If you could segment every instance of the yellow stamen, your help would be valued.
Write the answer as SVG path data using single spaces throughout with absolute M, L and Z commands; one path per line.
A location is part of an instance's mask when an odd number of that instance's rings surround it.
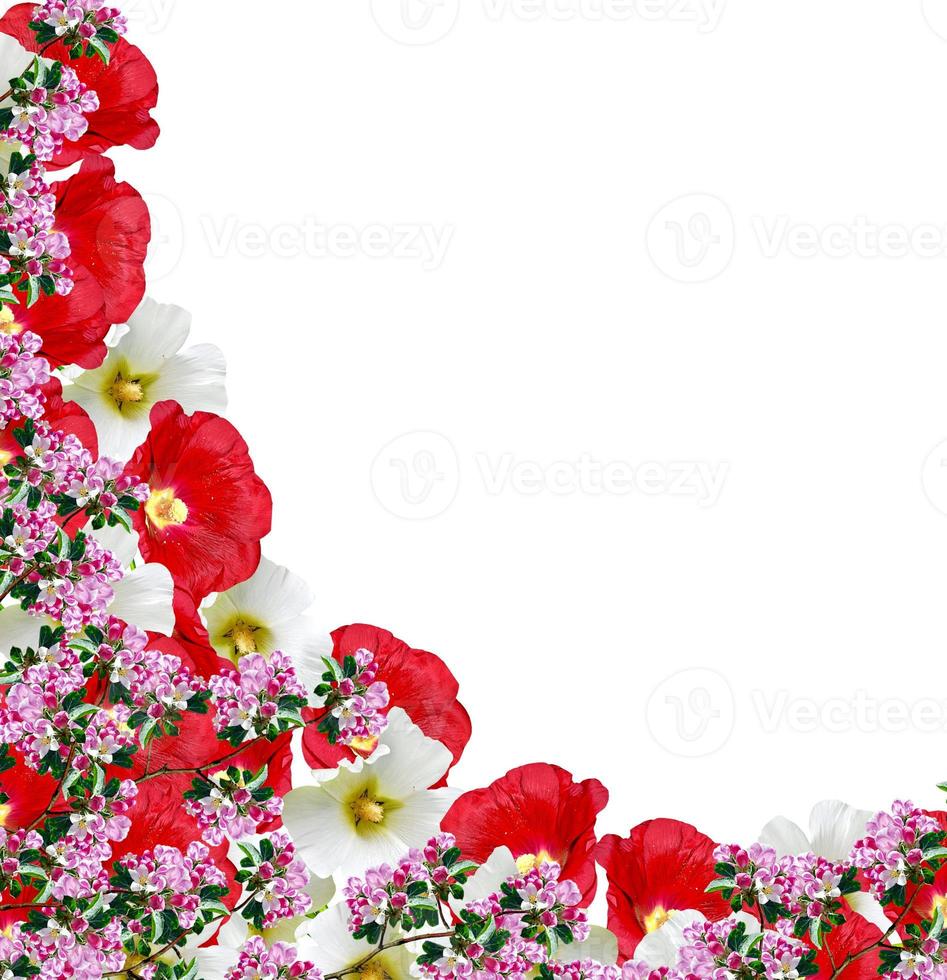
M 947 918 L 947 895 L 936 895 L 933 900 L 931 909 L 928 917 L 932 919 L 935 917 L 938 909 L 941 911 L 945 918 Z
M 12 809 L 9 804 L 2 804 L 0 807 L 0 827 L 7 828 L 8 826 L 8 822 Z
M 383 803 L 373 798 L 366 791 L 349 805 L 355 817 L 356 823 L 366 822 L 377 825 L 383 823 L 385 812 Z
M 140 403 L 144 398 L 144 390 L 140 380 L 132 379 L 125 379 L 120 371 L 116 376 L 113 383 L 109 389 L 109 395 L 120 410 L 126 405 Z
M 377 747 L 379 739 L 373 735 L 369 737 L 354 737 L 348 746 L 355 752 L 360 755 L 369 756 L 374 752 Z
M 554 863 L 554 859 L 548 850 L 542 849 L 537 854 L 530 853 L 522 855 L 516 859 L 516 865 L 521 874 L 526 874 L 530 871 L 538 867 L 545 862 L 548 863 Z
M 0 333 L 10 336 L 18 335 L 23 331 L 23 327 L 16 320 L 15 315 L 9 307 L 3 307 L 0 311 Z
M 151 524 L 159 530 L 163 530 L 168 526 L 184 524 L 188 518 L 189 512 L 186 504 L 175 496 L 173 488 L 153 491 L 145 505 L 146 516 Z
M 644 917 L 644 928 L 647 933 L 651 933 L 655 931 L 668 921 L 674 911 L 667 911 L 660 905 L 655 907 L 653 911 Z
M 259 652 L 255 638 L 258 628 L 251 626 L 242 620 L 238 620 L 230 632 L 226 635 L 232 639 L 236 653 L 240 656 L 244 656 L 249 654 Z
M 390 975 L 384 968 L 384 966 L 376 960 L 365 965 L 360 972 L 360 980 L 390 980 Z

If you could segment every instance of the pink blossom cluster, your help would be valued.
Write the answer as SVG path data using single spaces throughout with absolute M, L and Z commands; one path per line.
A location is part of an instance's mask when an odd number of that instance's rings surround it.
M 36 831 L 21 829 L 12 832 L 0 827 L 0 892 L 5 892 L 13 882 L 20 877 L 24 864 L 31 865 L 32 857 L 28 852 L 37 850 L 43 846 L 43 839 Z
M 49 66 L 38 59 L 33 66 L 21 76 L 25 84 L 13 87 L 13 118 L 8 129 L 0 134 L 0 138 L 8 142 L 19 142 L 41 161 L 51 161 L 61 149 L 65 141 L 78 141 L 88 129 L 86 115 L 99 109 L 99 101 L 96 94 L 80 81 L 75 71 L 69 66 L 56 63 Z
M 260 825 L 277 817 L 282 813 L 283 803 L 281 798 L 272 795 L 267 799 L 259 799 L 254 793 L 253 787 L 241 782 L 235 785 L 220 772 L 208 777 L 206 795 L 193 799 L 185 799 L 184 809 L 196 819 L 203 840 L 213 846 L 220 845 L 228 838 L 237 842 L 255 834 Z
M 128 814 L 138 794 L 138 785 L 132 780 L 122 780 L 117 787 L 110 788 L 109 792 L 96 794 L 77 802 L 69 816 L 69 829 L 65 836 L 47 846 L 46 855 L 64 868 L 64 874 L 72 874 L 87 859 L 91 860 L 96 873 L 100 873 L 95 863 L 100 864 L 111 857 L 110 842 L 120 842 L 127 837 L 131 824 Z
M 745 972 L 749 975 L 763 976 L 771 980 L 781 980 L 800 976 L 800 966 L 805 959 L 812 960 L 815 952 L 783 929 L 765 930 L 756 945 L 733 947 L 730 941 L 733 931 L 745 929 L 734 918 L 717 922 L 697 922 L 684 928 L 685 945 L 679 950 L 677 968 L 680 972 L 698 977 L 737 976 Z
M 278 942 L 269 947 L 261 937 L 251 937 L 243 947 L 236 965 L 226 973 L 225 980 L 321 980 L 322 974 L 312 963 L 298 960 L 294 946 L 282 942 Z
M 226 888 L 226 877 L 211 859 L 208 847 L 195 841 L 183 852 L 173 847 L 160 845 L 142 855 L 123 858 L 121 864 L 131 878 L 130 890 L 134 899 L 152 915 L 157 915 L 166 909 L 173 909 L 181 928 L 186 930 L 194 926 L 202 904 L 201 890 L 209 885 Z M 129 924 L 130 931 L 142 933 L 148 926 L 137 919 Z
M 30 303 L 37 299 L 44 287 L 40 277 L 48 277 L 45 286 L 60 295 L 68 294 L 73 289 L 73 281 L 66 260 L 72 252 L 67 236 L 55 228 L 56 199 L 47 182 L 43 168 L 31 158 L 28 164 L 15 154 L 10 166 L 10 172 L 0 187 L 0 231 L 6 234 L 7 244 L 0 257 L 0 274 L 14 273 L 13 280 L 26 275 L 28 279 Z
M 326 661 L 330 671 L 322 677 L 326 681 L 317 688 L 316 706 L 324 706 L 335 721 L 336 730 L 333 734 L 337 742 L 344 745 L 350 745 L 358 739 L 371 739 L 380 735 L 388 725 L 384 709 L 388 706 L 390 699 L 387 684 L 377 680 L 378 665 L 372 652 L 363 648 L 356 651 L 353 658 L 358 673 L 350 677 L 333 661 Z
M 34 425 L 23 449 L 22 456 L 10 462 L 11 473 L 0 476 L 0 491 L 9 493 L 22 486 L 38 489 L 48 496 L 67 496 L 74 500 L 76 509 L 107 519 L 121 498 L 126 497 L 141 503 L 148 499 L 148 487 L 135 478 L 125 475 L 122 466 L 115 461 L 104 457 L 96 460 L 75 436 L 52 430 L 45 422 L 39 421 Z M 37 390 L 34 395 L 42 402 L 41 393 Z
M 879 812 L 867 823 L 867 836 L 856 843 L 851 856 L 855 866 L 863 870 L 874 895 L 882 899 L 890 890 L 905 887 L 908 883 L 922 880 L 922 870 L 931 853 L 939 850 L 939 839 L 925 840 L 928 834 L 938 838 L 940 827 L 937 821 L 909 802 L 895 801 L 891 812 Z
M 288 834 L 281 829 L 261 839 L 259 849 L 255 852 L 244 846 L 245 853 L 253 853 L 253 860 L 244 859 L 236 879 L 243 884 L 248 897 L 250 918 L 258 928 L 269 928 L 279 921 L 305 915 L 311 908 L 312 900 L 307 890 L 311 878 L 306 864 L 297 854 L 295 846 Z
M 178 656 L 150 648 L 148 634 L 111 616 L 106 626 L 106 632 L 96 651 L 96 659 L 108 672 L 109 682 L 114 685 L 118 696 L 123 696 L 155 723 L 180 714 L 205 690 L 205 682 L 185 667 Z
M 48 25 L 55 33 L 57 37 L 69 39 L 72 35 L 84 40 L 92 39 L 104 25 L 109 27 L 121 36 L 127 33 L 127 19 L 118 8 L 109 6 L 102 0 L 44 0 L 35 10 L 32 20 Z
M 380 925 L 400 917 L 409 906 L 408 890 L 414 885 L 421 883 L 431 886 L 434 891 L 446 894 L 444 890 L 463 880 L 478 867 L 475 863 L 466 861 L 455 863 L 451 860 L 454 854 L 458 854 L 454 835 L 440 832 L 421 848 L 411 849 L 394 867 L 386 864 L 368 870 L 364 878 L 350 877 L 343 891 L 349 913 L 349 928 L 354 933 L 358 933 L 368 922 Z
M 217 732 L 237 744 L 241 741 L 279 732 L 301 724 L 302 720 L 299 710 L 306 705 L 306 691 L 299 679 L 290 657 L 281 651 L 276 651 L 268 658 L 258 654 L 250 654 L 241 658 L 236 668 L 225 668 L 225 672 L 210 679 L 210 690 L 217 709 L 215 724 Z
M 39 336 L 29 331 L 18 337 L 0 333 L 0 429 L 5 428 L 11 421 L 22 418 L 38 419 L 42 416 L 45 400 L 39 388 L 50 380 L 48 361 L 38 355 L 42 342 Z
M 101 980 L 103 975 L 121 970 L 126 959 L 121 940 L 122 927 L 119 921 L 109 922 L 103 927 L 93 929 L 81 915 L 65 922 L 59 919 L 52 908 L 44 910 L 47 915 L 45 924 L 36 934 L 25 932 L 19 924 L 13 925 L 8 934 L 0 935 L 0 962 L 12 964 L 25 955 L 38 970 L 39 980 L 62 980 L 65 976 L 75 980 Z

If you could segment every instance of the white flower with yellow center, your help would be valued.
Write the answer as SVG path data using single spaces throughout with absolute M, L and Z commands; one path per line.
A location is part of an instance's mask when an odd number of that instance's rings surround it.
M 419 951 L 411 951 L 407 944 L 382 951 L 368 962 L 364 962 L 370 950 L 363 940 L 355 940 L 348 927 L 348 910 L 344 904 L 337 904 L 309 923 L 298 938 L 299 958 L 314 963 L 324 974 L 337 973 L 349 975 L 356 980 L 413 980 L 412 968 Z M 398 939 L 398 934 L 390 931 L 386 935 L 386 943 Z
M 98 435 L 100 455 L 127 461 L 145 440 L 150 430 L 150 413 L 156 402 L 175 400 L 189 414 L 197 411 L 222 412 L 226 407 L 225 375 L 226 367 L 222 352 L 214 345 L 199 345 L 180 352 L 190 332 L 191 315 L 179 308 L 146 299 L 129 320 L 126 331 L 111 349 L 101 367 L 80 373 L 64 391 L 63 397 L 80 405 L 92 419 Z
M 208 632 L 210 642 L 220 657 L 236 663 L 244 656 L 255 652 L 267 656 L 278 650 L 291 656 L 304 683 L 311 692 L 320 681 L 325 669 L 321 658 L 331 654 L 331 638 L 317 628 L 313 619 L 305 614 L 315 600 L 303 579 L 263 557 L 257 570 L 251 578 L 229 590 L 211 597 L 201 608 L 201 617 Z
M 401 708 L 393 708 L 388 715 L 389 724 L 375 753 L 367 760 L 358 759 L 337 769 L 312 772 L 313 784 L 295 788 L 285 797 L 283 820 L 309 867 L 323 877 L 339 872 L 343 878 L 363 874 L 366 869 L 385 863 L 393 864 L 411 848 L 423 845 L 439 828 L 441 820 L 458 793 L 452 789 L 430 789 L 446 772 L 452 760 L 451 752 L 439 742 L 426 737 Z

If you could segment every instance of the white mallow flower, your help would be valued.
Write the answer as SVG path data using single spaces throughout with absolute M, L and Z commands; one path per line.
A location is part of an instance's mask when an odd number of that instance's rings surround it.
M 860 810 L 840 801 L 829 800 L 817 803 L 811 811 L 808 834 L 788 818 L 780 816 L 773 819 L 762 830 L 759 837 L 760 842 L 774 848 L 780 856 L 814 854 L 832 861 L 842 861 L 848 857 L 856 841 L 865 836 L 867 822 L 873 815 L 872 811 Z M 890 928 L 890 922 L 879 902 L 868 893 L 862 891 L 848 895 L 844 898 L 851 908 L 885 932 Z
M 338 872 L 343 878 L 364 873 L 366 869 L 385 863 L 393 864 L 411 848 L 421 846 L 439 830 L 440 822 L 458 793 L 448 789 L 428 789 L 445 774 L 453 756 L 443 744 L 425 736 L 401 708 L 394 708 L 388 715 L 389 723 L 374 754 L 368 759 L 343 764 L 337 769 L 312 772 L 313 784 L 294 788 L 284 799 L 283 821 L 311 870 L 324 877 Z
M 221 412 L 227 404 L 225 385 L 226 366 L 222 352 L 214 345 L 199 345 L 180 352 L 190 332 L 191 315 L 176 306 L 159 304 L 146 298 L 127 324 L 128 329 L 111 349 L 101 367 L 79 374 L 64 390 L 63 397 L 80 405 L 92 419 L 98 434 L 100 455 L 127 461 L 145 440 L 150 430 L 150 412 L 155 403 L 167 400 L 177 401 L 187 414 L 197 411 Z
M 300 933 L 297 946 L 300 959 L 312 962 L 325 974 L 357 972 L 363 980 L 410 980 L 414 975 L 411 970 L 419 951 L 412 952 L 407 944 L 384 950 L 358 970 L 353 969 L 364 961 L 370 950 L 364 940 L 355 940 L 348 927 L 348 909 L 342 902 L 332 907 L 312 921 Z M 398 934 L 388 934 L 387 941 L 391 941 Z
M 311 617 L 305 614 L 313 602 L 313 596 L 305 582 L 287 569 L 264 558 L 251 578 L 227 591 L 210 597 L 200 609 L 201 618 L 208 631 L 210 643 L 221 657 L 236 662 L 246 654 L 257 653 L 268 656 L 278 649 L 292 657 L 301 679 L 311 692 L 320 681 L 324 668 L 322 657 L 330 655 L 332 646 L 330 637 L 318 629 Z

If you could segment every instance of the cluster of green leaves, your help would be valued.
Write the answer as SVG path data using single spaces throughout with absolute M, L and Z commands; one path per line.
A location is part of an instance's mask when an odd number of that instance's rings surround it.
M 65 629 L 61 626 L 54 627 L 44 624 L 40 628 L 39 641 L 36 648 L 31 647 L 24 649 L 17 647 L 11 649 L 0 673 L 0 686 L 6 686 L 20 682 L 27 670 L 41 662 L 40 650 L 51 648 L 65 639 Z M 9 754 L 9 747 L 4 745 L 0 751 L 5 754 L 9 764 L 4 767 L 2 754 L 0 756 L 0 772 L 15 765 L 15 761 Z
M 34 964 L 26 955 L 22 955 L 15 960 L 10 961 L 0 960 L 0 977 L 8 978 L 8 980 L 20 980 L 20 978 L 27 978 L 37 976 L 41 973 L 41 968 L 38 964 Z
M 462 910 L 460 914 L 461 921 L 455 927 L 450 947 L 454 954 L 465 959 L 469 959 L 475 969 L 483 969 L 485 959 L 499 953 L 509 941 L 511 934 L 508 930 L 499 928 L 493 916 L 486 917 L 478 916 L 467 910 Z M 416 960 L 421 965 L 432 965 L 447 955 L 447 947 L 439 943 L 428 940 L 423 943 L 421 955 Z M 472 959 L 468 955 L 473 945 L 482 948 L 483 954 Z
M 60 42 L 68 49 L 70 58 L 75 61 L 84 55 L 89 57 L 97 56 L 108 66 L 111 56 L 111 47 L 119 41 L 120 35 L 108 25 L 100 25 L 94 36 L 87 39 L 82 37 L 79 32 L 79 25 L 60 36 L 53 26 L 40 21 L 33 21 L 29 26 L 35 32 L 37 41 L 40 46 L 45 46 Z M 88 14 L 85 21 L 95 23 Z
M 257 773 L 231 766 L 226 770 L 214 774 L 213 779 L 200 775 L 193 777 L 191 788 L 183 794 L 183 798 L 197 801 L 207 798 L 213 790 L 218 790 L 230 798 L 239 790 L 247 790 L 251 795 L 251 801 L 238 806 L 244 815 L 251 805 L 265 803 L 275 795 L 274 788 L 264 785 L 267 775 L 267 766 L 263 766 Z

